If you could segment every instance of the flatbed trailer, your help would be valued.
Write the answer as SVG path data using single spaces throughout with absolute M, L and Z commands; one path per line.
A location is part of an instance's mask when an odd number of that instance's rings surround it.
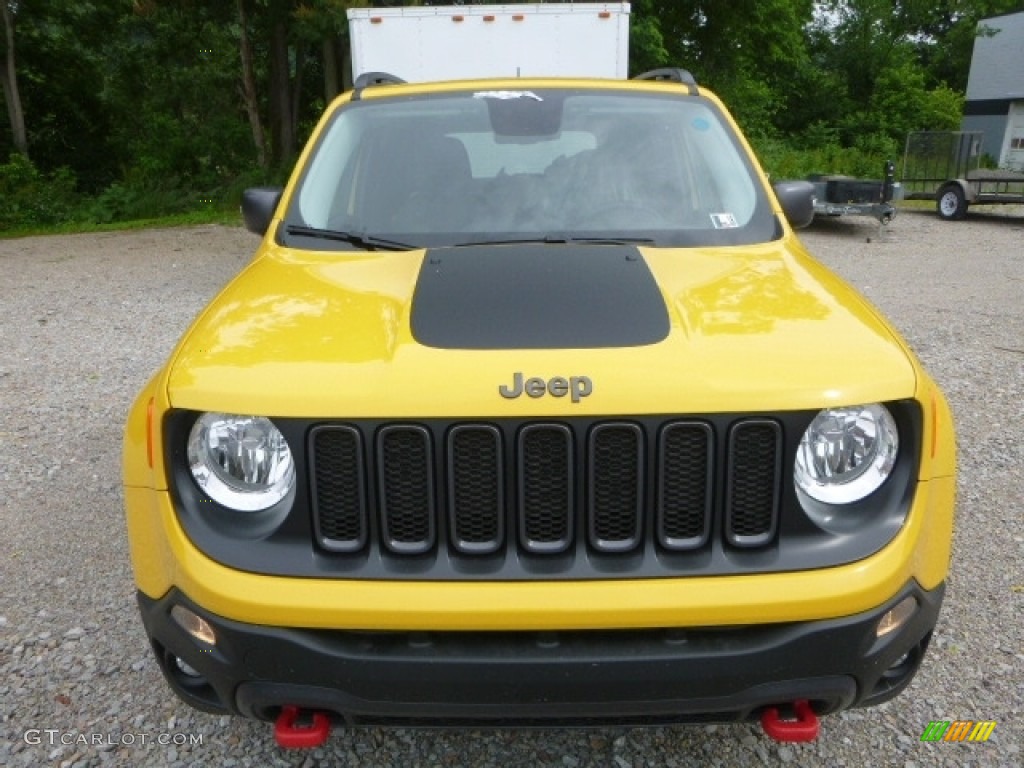
M 904 200 L 934 200 L 939 217 L 948 220 L 959 220 L 964 218 L 970 205 L 991 204 L 1024 204 L 1024 173 L 1010 170 L 981 168 L 981 132 L 943 131 L 925 131 L 909 133 L 906 144 L 901 182 Z
M 841 175 L 813 175 L 807 178 L 815 187 L 815 197 L 814 210 L 816 215 L 838 216 L 847 215 L 858 215 L 875 217 L 883 225 L 889 224 L 896 215 L 896 208 L 892 202 L 903 198 L 901 185 L 895 181 L 893 162 L 887 162 L 883 170 L 883 178 L 879 180 L 867 180 Z

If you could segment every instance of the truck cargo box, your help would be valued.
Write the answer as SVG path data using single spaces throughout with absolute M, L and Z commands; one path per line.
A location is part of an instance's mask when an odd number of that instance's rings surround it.
M 584 3 L 471 6 L 404 7 L 372 9 L 348 9 L 352 50 L 353 79 L 369 72 L 386 72 L 410 82 L 441 81 L 468 78 L 538 76 L 626 78 L 628 66 L 628 29 L 629 3 Z

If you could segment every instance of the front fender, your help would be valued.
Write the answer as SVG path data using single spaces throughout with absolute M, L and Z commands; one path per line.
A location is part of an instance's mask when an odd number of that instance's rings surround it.
M 125 487 L 137 487 L 163 490 L 167 488 L 166 474 L 162 443 L 162 428 L 163 414 L 170 408 L 164 384 L 165 375 L 162 371 L 152 377 L 142 390 L 129 410 L 122 441 L 122 482 Z

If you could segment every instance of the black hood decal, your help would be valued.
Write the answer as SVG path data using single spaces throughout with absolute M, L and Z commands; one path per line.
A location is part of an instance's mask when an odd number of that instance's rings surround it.
M 620 245 L 582 245 L 508 244 L 431 250 L 426 253 L 414 295 L 411 316 L 412 335 L 421 345 L 452 349 L 536 349 L 620 347 L 648 345 L 664 340 L 669 332 L 669 313 L 653 276 L 636 247 Z

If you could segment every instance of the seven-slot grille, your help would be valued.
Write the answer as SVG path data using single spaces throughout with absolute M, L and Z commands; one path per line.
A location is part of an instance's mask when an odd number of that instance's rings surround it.
M 666 551 L 694 551 L 709 542 L 717 493 L 723 514 L 722 535 L 731 546 L 753 548 L 771 544 L 778 527 L 783 442 L 781 426 L 771 419 L 739 419 L 719 436 L 710 424 L 695 420 L 666 421 L 649 437 L 641 425 L 626 421 L 597 421 L 585 424 L 543 423 L 490 424 L 458 423 L 435 429 L 416 424 L 393 423 L 366 429 L 351 424 L 315 427 L 309 441 L 314 524 L 320 546 L 335 553 L 357 552 L 374 543 L 396 556 L 425 554 L 442 545 L 457 556 L 489 555 L 509 548 L 534 556 L 558 555 L 581 543 L 596 553 L 632 553 L 651 540 Z M 722 483 L 716 479 L 716 462 L 722 463 Z M 716 451 L 716 440 L 723 440 L 724 452 Z

